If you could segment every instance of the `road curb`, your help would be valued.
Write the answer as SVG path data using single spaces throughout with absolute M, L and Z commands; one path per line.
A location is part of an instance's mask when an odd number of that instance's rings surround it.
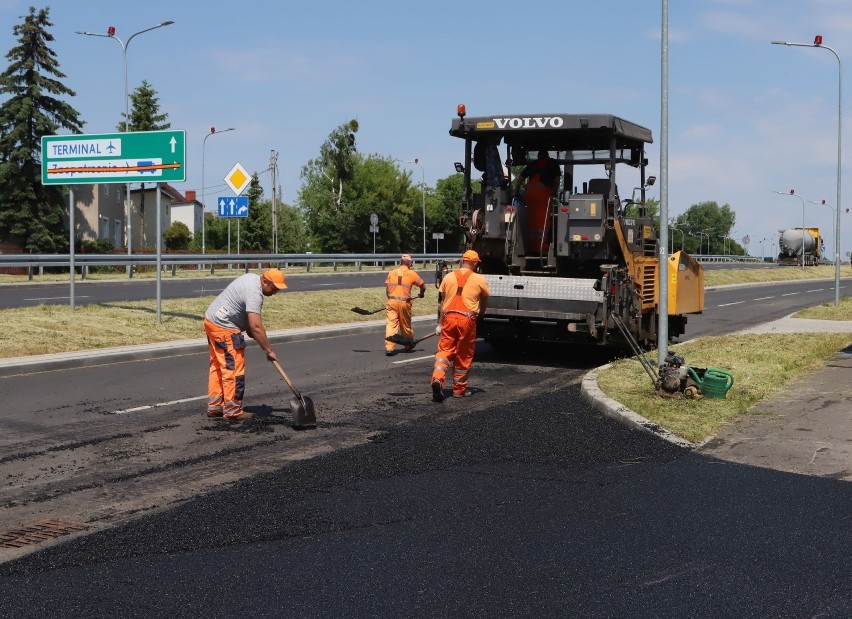
M 688 449 L 694 449 L 697 445 L 673 434 L 659 425 L 648 420 L 617 401 L 610 398 L 603 393 L 597 383 L 597 376 L 600 371 L 610 368 L 613 364 L 606 364 L 585 374 L 581 383 L 581 395 L 586 403 L 590 405 L 593 409 L 634 429 L 646 432 L 675 445 Z

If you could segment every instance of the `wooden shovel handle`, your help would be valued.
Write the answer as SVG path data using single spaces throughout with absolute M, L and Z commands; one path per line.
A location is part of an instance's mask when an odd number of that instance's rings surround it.
M 273 363 L 275 367 L 284 379 L 287 384 L 295 396 L 301 400 L 301 395 L 282 368 L 277 360 L 275 360 L 271 363 Z
M 433 331 L 433 332 L 415 341 L 415 345 L 425 340 L 435 336 L 437 335 L 437 333 Z

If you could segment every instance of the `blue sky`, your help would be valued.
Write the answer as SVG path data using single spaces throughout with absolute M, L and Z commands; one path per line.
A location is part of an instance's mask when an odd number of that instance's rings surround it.
M 652 129 L 655 141 L 649 152 L 652 173 L 659 177 L 661 2 L 644 0 L 540 0 L 535 3 L 471 0 L 412 2 L 290 1 L 120 2 L 116 0 L 57 0 L 49 7 L 56 54 L 88 133 L 114 132 L 124 108 L 124 58 L 120 45 L 105 38 L 78 36 L 76 30 L 104 32 L 112 25 L 120 39 L 168 19 L 175 24 L 136 36 L 127 48 L 129 90 L 147 79 L 154 87 L 174 129 L 187 131 L 187 182 L 177 188 L 202 192 L 202 141 L 212 126 L 237 130 L 208 138 L 203 150 L 206 202 L 229 192 L 222 179 L 237 161 L 251 172 L 268 168 L 270 151 L 276 150 L 284 200 L 294 203 L 300 184 L 299 172 L 335 126 L 353 117 L 359 120 L 358 150 L 407 160 L 420 159 L 427 184 L 451 174 L 463 144 L 447 134 L 458 103 L 465 103 L 470 115 L 522 113 L 612 113 Z M 781 229 L 802 225 L 802 202 L 773 192 L 793 188 L 808 201 L 836 202 L 838 67 L 833 54 L 824 50 L 769 45 L 773 39 L 810 43 L 817 33 L 852 67 L 852 3 L 847 0 L 669 0 L 669 212 L 675 216 L 697 202 L 712 200 L 730 205 L 737 214 L 734 238 L 751 237 L 751 254 L 761 255 L 760 239 L 765 238 L 767 256 Z M 843 203 L 852 206 L 852 144 L 847 140 L 852 130 L 851 80 L 844 83 L 844 128 Z M 13 45 L 12 28 L 35 2 L 0 0 L 0 49 L 5 54 Z M 805 225 L 819 227 L 832 239 L 833 216 L 830 207 L 806 204 Z M 841 252 L 852 250 L 852 219 L 843 206 Z M 266 197 L 270 196 L 270 176 L 261 174 Z M 408 165 L 419 182 L 421 168 Z

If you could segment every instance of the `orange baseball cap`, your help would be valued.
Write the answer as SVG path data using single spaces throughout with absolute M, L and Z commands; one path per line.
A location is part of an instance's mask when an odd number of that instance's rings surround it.
M 263 277 L 275 285 L 279 290 L 288 288 L 285 282 L 285 275 L 283 271 L 279 269 L 274 268 L 268 270 L 264 272 Z
M 463 254 L 462 259 L 464 261 L 475 262 L 479 262 L 480 258 L 477 252 L 473 250 L 468 250 Z

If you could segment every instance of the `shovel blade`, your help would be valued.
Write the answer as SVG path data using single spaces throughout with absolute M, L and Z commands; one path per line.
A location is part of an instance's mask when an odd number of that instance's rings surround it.
M 297 398 L 291 399 L 290 403 L 291 411 L 293 418 L 293 427 L 296 429 L 306 429 L 316 427 L 316 418 L 314 410 L 314 405 L 312 399 L 308 396 L 302 396 L 301 400 Z

